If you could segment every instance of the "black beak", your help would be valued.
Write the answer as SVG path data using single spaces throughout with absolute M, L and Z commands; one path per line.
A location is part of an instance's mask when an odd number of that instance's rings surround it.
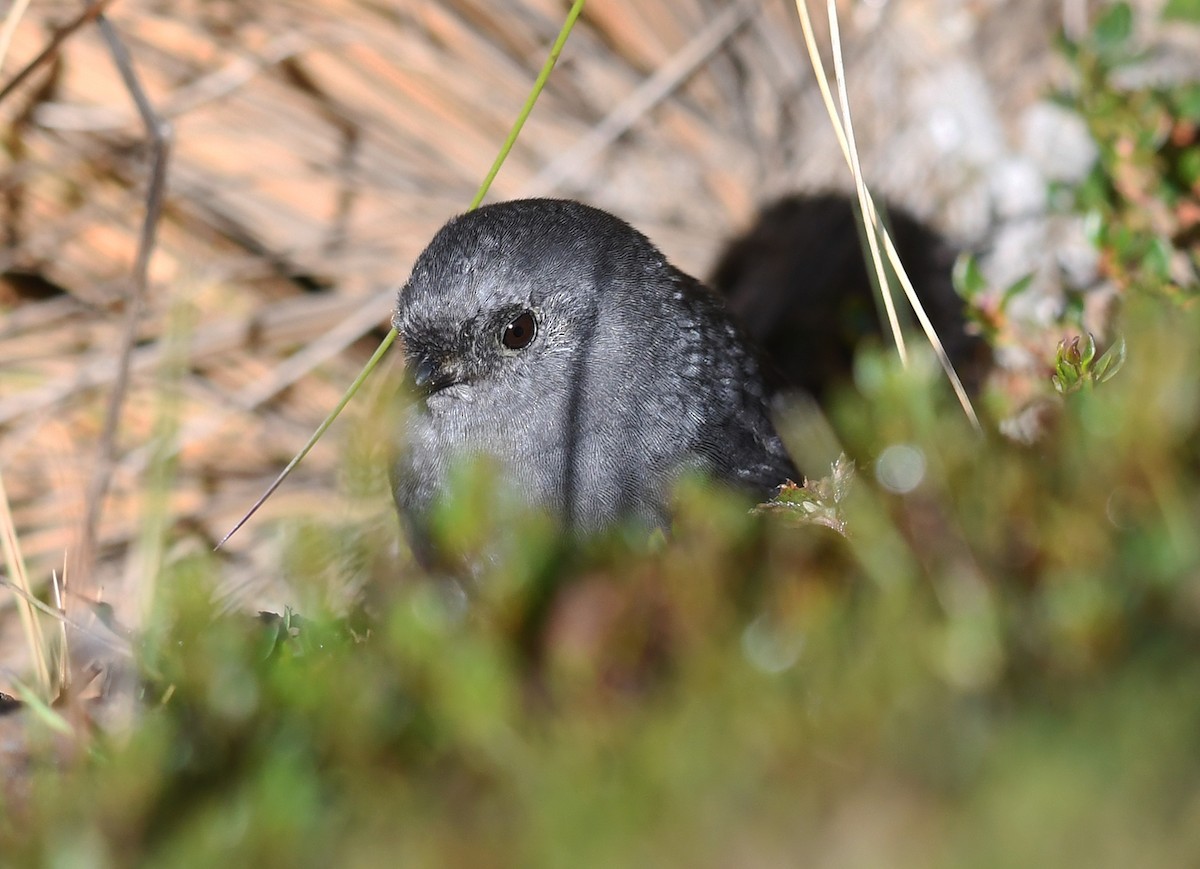
M 438 370 L 438 366 L 434 360 L 425 356 L 419 360 L 416 365 L 413 372 L 413 383 L 419 389 L 424 389 L 434 378 Z
M 413 386 L 421 393 L 425 395 L 430 395 L 456 383 L 460 382 L 461 378 L 452 362 L 432 355 L 421 355 L 410 359 L 410 367 Z

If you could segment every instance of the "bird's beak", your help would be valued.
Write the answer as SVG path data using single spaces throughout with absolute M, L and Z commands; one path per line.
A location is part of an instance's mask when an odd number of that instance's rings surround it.
M 434 378 L 439 366 L 432 358 L 424 357 L 419 360 L 416 365 L 413 372 L 413 382 L 416 387 L 423 390 Z
M 413 386 L 421 393 L 429 395 L 460 382 L 462 378 L 456 364 L 451 360 L 437 356 L 424 354 L 409 360 Z

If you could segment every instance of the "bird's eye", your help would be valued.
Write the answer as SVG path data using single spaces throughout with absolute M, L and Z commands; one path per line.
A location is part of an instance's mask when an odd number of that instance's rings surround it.
M 504 329 L 501 336 L 501 343 L 510 350 L 521 350 L 528 346 L 535 336 L 537 326 L 535 318 L 531 311 L 525 311 L 510 322 Z

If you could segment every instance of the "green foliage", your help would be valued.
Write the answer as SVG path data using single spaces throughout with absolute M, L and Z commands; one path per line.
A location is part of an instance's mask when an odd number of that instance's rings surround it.
M 0 813 L 0 854 L 16 865 L 490 865 L 725 865 L 771 860 L 899 866 L 1054 863 L 1188 865 L 1200 858 L 1200 837 L 1186 820 L 1200 803 L 1200 695 L 1192 689 L 1200 675 L 1200 380 L 1200 314 L 1151 303 L 1133 306 L 1127 326 L 1132 353 L 1119 378 L 1067 396 L 1062 419 L 1035 451 L 973 433 L 932 375 L 900 371 L 887 355 L 863 363 L 872 372 L 838 407 L 860 469 L 780 499 L 798 506 L 749 513 L 740 502 L 695 489 L 683 493 L 673 534 L 651 546 L 631 531 L 578 547 L 500 509 L 478 519 L 466 541 L 502 540 L 469 580 L 427 577 L 403 559 L 333 559 L 375 574 L 371 612 L 348 618 L 327 609 L 258 619 L 215 614 L 209 595 L 222 567 L 208 555 L 172 562 L 161 579 L 157 614 L 141 652 L 142 710 L 128 736 L 95 739 L 91 751 L 59 768 L 37 764 L 31 799 Z M 395 529 L 308 524 L 288 541 L 343 539 L 342 553 L 384 550 Z M 874 485 L 895 447 L 924 460 L 902 495 Z M 823 497 L 845 518 L 847 535 L 793 518 Z
M 1130 88 L 1119 85 L 1120 73 L 1140 60 L 1132 46 L 1133 14 L 1127 3 L 1115 3 L 1101 17 L 1086 40 L 1064 45 L 1067 55 L 1078 74 L 1077 88 L 1061 98 L 1084 118 L 1099 149 L 1099 158 L 1087 181 L 1073 192 L 1078 209 L 1085 213 L 1105 271 L 1121 290 L 1160 293 L 1180 301 L 1194 298 L 1200 291 L 1200 86 L 1196 82 Z M 1196 21 L 1195 3 L 1175 2 L 1165 10 L 1168 17 Z

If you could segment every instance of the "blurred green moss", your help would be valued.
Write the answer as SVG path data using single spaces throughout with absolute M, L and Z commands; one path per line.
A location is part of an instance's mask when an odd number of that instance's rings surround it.
M 847 536 L 694 489 L 681 493 L 677 526 L 656 544 L 629 532 L 574 547 L 537 525 L 486 520 L 483 536 L 507 534 L 503 558 L 463 584 L 423 575 L 400 553 L 373 564 L 370 615 L 318 609 L 264 620 L 214 614 L 210 595 L 220 564 L 204 555 L 171 564 L 160 581 L 159 612 L 142 648 L 142 711 L 128 736 L 96 737 L 87 756 L 35 773 L 32 799 L 0 815 L 0 844 L 6 859 L 22 865 L 209 865 L 221 860 L 260 865 L 499 864 L 513 865 L 816 862 L 864 865 L 1188 864 L 1199 859 L 1200 695 L 1192 689 L 1200 673 L 1200 314 L 1149 301 L 1128 311 L 1129 359 L 1118 377 L 1063 398 L 1062 419 L 1036 448 L 971 432 L 931 371 L 900 372 L 881 359 L 876 386 L 840 404 L 860 470 L 844 503 Z M 291 536 L 295 565 L 322 559 L 321 550 L 359 551 L 396 532 L 367 521 L 358 532 L 310 519 Z M 920 475 L 901 493 L 879 483 L 880 458 L 898 444 L 923 458 Z

